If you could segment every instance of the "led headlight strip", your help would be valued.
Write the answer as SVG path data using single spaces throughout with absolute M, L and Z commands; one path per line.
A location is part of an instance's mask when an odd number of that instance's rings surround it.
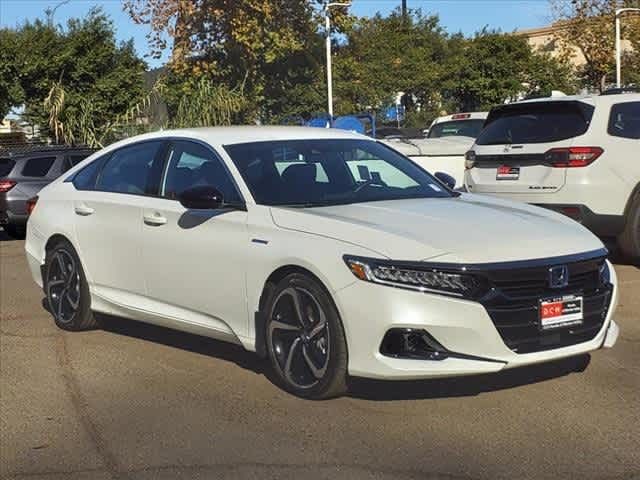
M 475 297 L 481 285 L 480 279 L 469 273 L 448 271 L 429 267 L 428 264 L 412 266 L 408 266 L 401 262 L 395 263 L 391 261 L 348 256 L 344 256 L 344 261 L 355 276 L 361 280 L 387 285 L 401 287 L 419 291 L 437 293 L 468 298 Z

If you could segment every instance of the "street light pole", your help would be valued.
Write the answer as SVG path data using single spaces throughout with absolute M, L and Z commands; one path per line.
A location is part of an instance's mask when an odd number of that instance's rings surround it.
M 331 45 L 331 31 L 330 8 L 336 6 L 350 6 L 350 3 L 343 3 L 333 2 L 331 3 L 325 3 L 324 7 L 325 21 L 325 36 L 326 58 L 327 89 L 328 112 L 330 120 L 328 125 L 329 127 L 333 119 L 333 99 L 332 76 Z
M 620 16 L 622 13 L 631 11 L 640 13 L 640 8 L 620 8 L 615 11 L 615 48 L 616 70 L 616 84 L 617 88 L 621 88 L 621 39 Z
M 47 23 L 49 27 L 53 27 L 53 18 L 56 10 L 61 6 L 66 4 L 70 2 L 70 0 L 61 0 L 53 9 L 50 7 L 45 8 L 45 13 L 47 17 Z

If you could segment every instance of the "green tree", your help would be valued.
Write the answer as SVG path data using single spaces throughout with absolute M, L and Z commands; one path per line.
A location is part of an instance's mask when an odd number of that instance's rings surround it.
M 229 92 L 241 88 L 248 101 L 242 117 L 247 121 L 281 116 L 288 107 L 286 100 L 291 90 L 311 81 L 317 70 L 317 59 L 306 53 L 315 49 L 317 24 L 315 17 L 314 2 L 307 0 L 125 0 L 124 6 L 136 23 L 148 24 L 152 30 L 149 39 L 152 55 L 158 58 L 165 49 L 171 48 L 171 57 L 168 65 L 174 85 L 182 84 L 182 93 L 192 90 L 202 76 L 212 81 L 225 84 Z M 170 98 L 171 108 L 175 108 L 176 102 Z
M 12 107 L 20 105 L 24 102 L 24 91 L 19 81 L 19 70 L 16 65 L 15 60 L 18 50 L 18 41 L 16 33 L 13 29 L 0 29 L 0 60 L 0 118 L 4 118 Z
M 393 100 L 398 92 L 403 92 L 423 106 L 427 106 L 437 100 L 440 85 L 449 53 L 448 36 L 439 23 L 438 17 L 423 15 L 420 10 L 413 10 L 405 19 L 398 8 L 387 17 L 378 14 L 371 18 L 357 18 L 346 32 L 346 42 L 335 50 L 335 72 L 336 110 L 341 113 L 381 108 Z
M 84 115 L 89 117 L 94 126 L 99 127 L 113 122 L 114 118 L 125 113 L 143 94 L 143 77 L 145 64 L 135 53 L 132 41 L 116 44 L 113 24 L 101 10 L 95 8 L 84 19 L 70 19 L 65 29 L 53 27 L 40 20 L 25 23 L 14 32 L 16 49 L 13 63 L 17 72 L 17 84 L 24 93 L 15 96 L 12 102 L 23 100 L 26 108 L 24 118 L 43 127 L 49 124 L 49 110 L 45 108 L 44 101 L 55 84 L 59 85 L 65 92 L 63 105 L 59 113 L 59 121 L 70 126 Z M 0 71 L 7 68 L 6 61 L 2 60 Z
M 474 38 L 463 41 L 458 45 L 458 50 L 452 58 L 448 77 L 444 83 L 444 94 L 459 110 L 484 110 L 508 100 L 512 100 L 522 95 L 535 94 L 548 94 L 553 90 L 561 90 L 571 93 L 574 89 L 571 70 L 568 64 L 547 54 L 534 52 L 523 37 L 484 30 L 476 34 Z

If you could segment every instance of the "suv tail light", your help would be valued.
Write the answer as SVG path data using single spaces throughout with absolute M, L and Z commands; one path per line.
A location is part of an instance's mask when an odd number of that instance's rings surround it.
M 476 154 L 474 150 L 470 150 L 465 153 L 465 170 L 468 170 L 473 168 L 475 164 Z
M 552 167 L 559 168 L 571 168 L 584 167 L 589 165 L 593 162 L 603 153 L 603 149 L 599 147 L 570 147 L 568 148 L 555 148 L 550 150 L 545 153 L 545 161 L 549 163 Z
M 16 182 L 11 180 L 0 180 L 0 193 L 5 193 L 12 189 L 16 184 Z
M 27 200 L 26 205 L 26 209 L 27 215 L 31 215 L 33 212 L 36 206 L 38 199 L 38 195 Z

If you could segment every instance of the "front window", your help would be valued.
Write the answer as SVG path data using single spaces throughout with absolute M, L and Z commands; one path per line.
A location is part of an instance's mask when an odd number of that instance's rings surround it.
M 299 140 L 260 142 L 224 146 L 226 150 L 241 174 L 257 202 L 266 205 L 315 206 L 413 198 L 436 198 L 449 197 L 453 195 L 433 177 L 409 160 L 391 149 L 373 140 Z
M 449 136 L 464 136 L 473 138 L 477 138 L 482 130 L 485 120 L 483 119 L 469 119 L 467 120 L 458 120 L 442 122 L 436 124 L 431 127 L 428 134 L 428 138 L 437 138 Z

